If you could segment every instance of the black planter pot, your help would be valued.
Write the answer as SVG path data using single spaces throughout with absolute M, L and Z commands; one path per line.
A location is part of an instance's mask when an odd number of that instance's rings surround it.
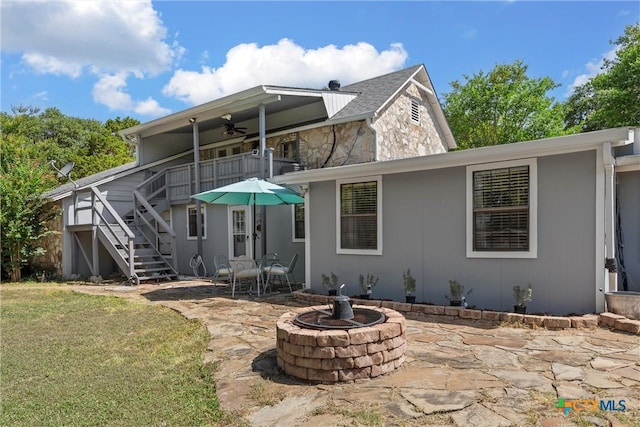
M 450 302 L 450 306 L 460 306 L 462 305 L 462 301 L 458 300 L 451 300 Z
M 406 303 L 415 303 L 416 299 L 416 296 L 414 295 L 406 295 Z
M 514 313 L 521 314 L 526 314 L 526 306 L 518 305 L 514 305 Z
M 358 296 L 359 299 L 368 299 L 366 300 L 370 299 L 370 295 L 368 294 L 363 294 Z
M 332 289 L 328 290 L 328 295 L 331 296 L 336 296 L 337 294 L 337 290 L 335 289 Z

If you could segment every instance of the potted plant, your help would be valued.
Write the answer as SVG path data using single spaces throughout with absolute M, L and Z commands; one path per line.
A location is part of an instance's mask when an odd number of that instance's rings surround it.
M 406 303 L 415 303 L 416 297 L 415 295 L 411 295 L 416 289 L 416 281 L 411 274 L 410 269 L 407 269 L 407 271 L 403 273 L 403 278 L 404 288 L 406 295 Z
M 527 288 L 522 288 L 519 286 L 514 286 L 513 289 L 514 297 L 515 301 L 514 310 L 515 313 L 526 314 L 526 303 L 532 300 L 532 289 L 530 283 Z
M 465 286 L 456 280 L 449 280 L 449 295 L 444 297 L 449 301 L 451 306 L 462 306 L 464 301 L 466 306 L 465 296 L 471 293 L 473 289 L 469 289 L 465 295 Z
M 337 290 L 338 276 L 332 272 L 331 271 L 330 277 L 324 274 L 321 274 L 322 283 L 324 287 L 328 290 L 328 294 L 331 295 L 337 295 Z
M 361 289 L 363 293 L 359 297 L 362 299 L 369 299 L 372 292 L 373 287 L 375 287 L 379 279 L 374 275 L 368 273 L 366 277 L 361 274 L 359 276 L 359 284 Z

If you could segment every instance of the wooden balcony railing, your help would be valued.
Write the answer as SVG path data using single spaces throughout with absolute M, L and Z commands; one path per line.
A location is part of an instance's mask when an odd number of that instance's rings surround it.
M 191 197 L 195 192 L 195 178 L 194 163 L 190 163 L 165 169 L 146 180 L 136 188 L 148 200 L 165 199 L 171 204 L 188 202 Z M 200 162 L 200 191 L 205 191 L 243 180 L 252 177 L 260 177 L 260 159 L 249 153 L 234 155 Z M 273 167 L 273 175 L 280 175 L 285 170 L 290 170 L 295 163 L 292 159 L 272 159 Z M 266 161 L 264 166 L 268 169 L 270 161 Z M 265 175 L 268 176 L 268 170 L 265 170 Z

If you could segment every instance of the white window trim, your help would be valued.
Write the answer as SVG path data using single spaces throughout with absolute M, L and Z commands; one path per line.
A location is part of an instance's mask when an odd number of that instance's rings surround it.
M 501 162 L 489 163 L 467 166 L 466 171 L 466 246 L 467 258 L 537 258 L 538 242 L 538 224 L 537 213 L 538 191 L 537 166 L 537 158 Z M 522 166 L 529 165 L 529 251 L 473 251 L 473 172 L 481 170 L 487 170 Z
M 189 211 L 191 208 L 195 209 L 198 207 L 195 205 L 187 205 L 185 210 L 186 218 L 186 232 L 187 240 L 197 240 L 197 236 L 189 236 Z M 202 239 L 206 241 L 207 235 L 207 221 L 206 208 L 206 204 L 202 203 L 201 207 L 203 219 L 203 234 Z
M 382 255 L 383 244 L 382 235 L 382 223 L 383 219 L 382 210 L 382 178 L 381 174 L 376 176 L 373 176 L 336 180 L 336 254 L 343 254 L 368 255 Z M 376 250 L 354 249 L 345 249 L 341 248 L 341 214 L 340 210 L 341 202 L 340 198 L 341 194 L 340 188 L 342 184 L 369 182 L 371 181 L 376 181 L 377 185 L 377 240 L 378 246 Z
M 296 238 L 295 217 L 295 206 L 297 205 L 293 204 L 295 205 L 291 205 L 291 218 L 292 242 L 305 242 L 306 238 Z M 306 219 L 304 223 L 305 227 L 305 237 L 306 235 Z M 305 219 L 306 217 L 306 207 L 305 209 Z

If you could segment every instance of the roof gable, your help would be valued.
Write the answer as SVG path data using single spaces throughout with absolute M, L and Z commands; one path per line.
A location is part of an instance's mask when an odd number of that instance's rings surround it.
M 368 114 L 373 115 L 389 101 L 423 66 L 417 65 L 402 70 L 344 86 L 341 91 L 355 92 L 359 95 L 335 115 L 332 119 L 337 119 Z

